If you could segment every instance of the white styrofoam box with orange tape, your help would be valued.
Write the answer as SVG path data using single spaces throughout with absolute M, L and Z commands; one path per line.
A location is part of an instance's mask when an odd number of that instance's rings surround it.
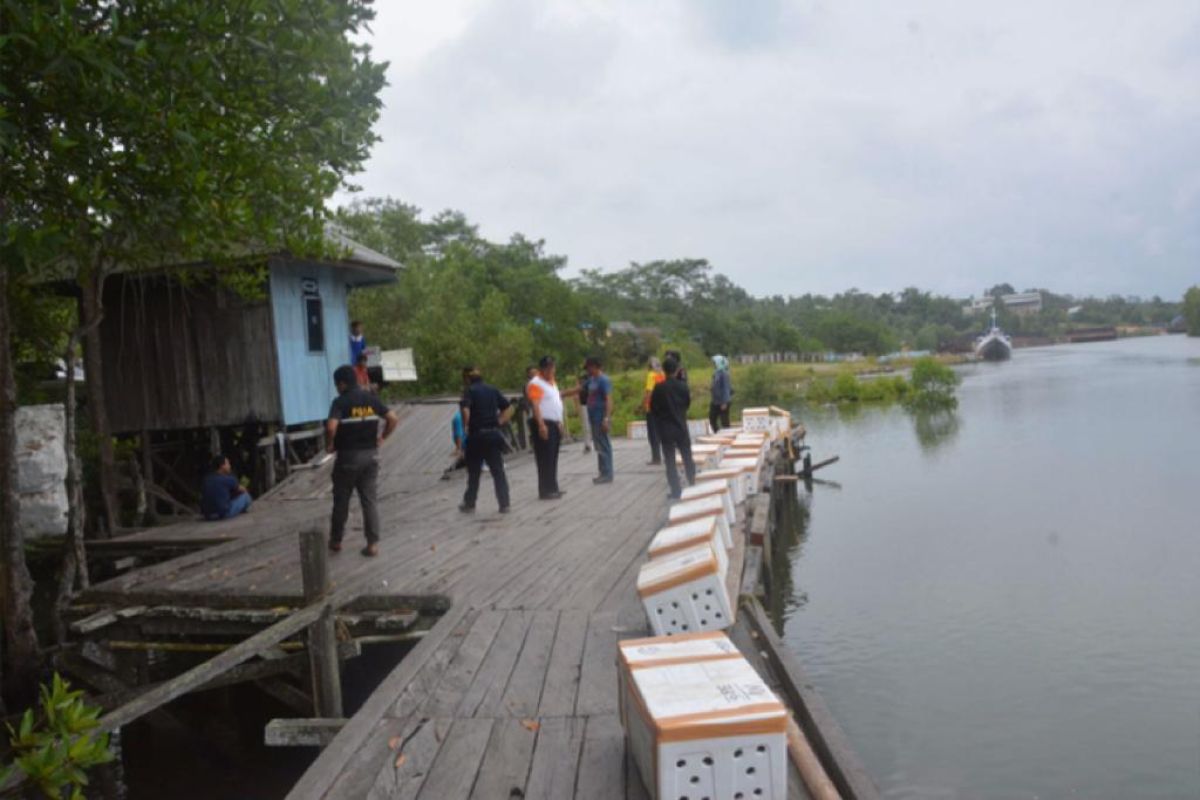
M 633 420 L 628 423 L 627 430 L 627 438 L 635 440 L 644 440 L 648 438 L 647 424 L 645 420 Z
M 656 800 L 702 799 L 783 800 L 787 795 L 787 709 L 744 657 L 688 661 L 634 669 L 629 672 L 629 707 L 625 716 L 629 748 L 650 796 Z
M 751 496 L 758 493 L 759 475 L 762 463 L 760 458 L 748 457 L 735 457 L 723 456 L 718 464 L 718 468 L 725 468 L 740 469 L 744 475 L 745 496 Z
M 626 713 L 631 704 L 629 693 L 632 685 L 630 677 L 633 670 L 649 667 L 691 662 L 743 657 L 723 631 L 709 631 L 623 640 L 618 642 L 618 696 L 619 716 L 622 726 L 626 726 Z
M 720 497 L 710 495 L 692 500 L 678 501 L 671 506 L 668 512 L 668 524 L 673 525 L 704 517 L 715 517 L 724 543 L 726 547 L 733 547 L 732 533 L 723 501 Z
M 732 609 L 715 550 L 710 543 L 678 551 L 646 562 L 638 569 L 637 590 L 652 631 L 656 635 L 724 629 L 732 623 Z
M 769 432 L 771 428 L 769 408 L 766 407 L 744 408 L 741 416 L 743 430 L 748 432 L 755 431 L 762 431 Z
M 719 570 L 727 576 L 729 564 L 728 550 L 719 528 L 716 517 L 709 516 L 695 519 L 675 525 L 669 525 L 659 530 L 652 539 L 648 547 L 648 555 L 651 559 L 664 557 L 668 554 L 704 544 L 711 544 L 717 556 Z
M 687 421 L 689 436 L 699 436 L 711 434 L 711 427 L 706 419 L 693 419 Z
M 746 483 L 744 470 L 740 468 L 723 468 L 719 466 L 714 468 L 699 471 L 696 476 L 696 485 L 709 481 L 724 481 L 729 488 L 730 494 L 735 505 L 744 501 L 746 497 L 745 492 Z
M 687 501 L 715 495 L 720 497 L 725 508 L 726 519 L 731 527 L 736 523 L 736 508 L 727 480 L 710 480 L 702 481 L 698 480 L 694 485 L 682 488 L 680 500 Z
M 697 436 L 694 441 L 698 444 L 714 444 L 724 446 L 732 444 L 736 437 L 731 434 L 711 434 L 709 435 Z
M 692 456 L 694 465 L 698 468 L 715 464 L 722 454 L 723 448 L 717 445 L 708 445 L 696 444 L 691 447 Z M 677 465 L 683 465 L 682 453 L 676 452 L 676 461 Z

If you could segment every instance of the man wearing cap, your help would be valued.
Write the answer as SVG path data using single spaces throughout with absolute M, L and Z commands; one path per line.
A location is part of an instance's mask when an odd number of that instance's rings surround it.
M 366 556 L 378 555 L 379 519 L 376 499 L 378 468 L 377 450 L 382 441 L 392 434 L 398 423 L 398 418 L 375 394 L 359 386 L 354 368 L 345 364 L 334 372 L 333 379 L 339 395 L 332 403 L 326 423 L 327 451 L 337 456 L 333 471 L 333 506 L 329 547 L 334 552 L 340 552 L 352 494 L 357 490 L 363 514 L 363 526 L 367 544 L 361 552 Z M 378 427 L 381 420 L 385 423 L 381 434 Z
M 484 383 L 477 367 L 469 366 L 462 369 L 465 389 L 460 402 L 461 413 L 466 431 L 465 457 L 468 474 L 468 485 L 459 509 L 466 514 L 474 511 L 480 483 L 482 465 L 485 461 L 492 475 L 500 513 L 508 513 L 510 504 L 509 491 L 503 460 L 504 439 L 499 431 L 516 409 L 504 395 L 491 385 Z

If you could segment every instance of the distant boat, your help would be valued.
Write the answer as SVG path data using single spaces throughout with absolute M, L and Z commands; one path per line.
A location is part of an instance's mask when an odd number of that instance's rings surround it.
M 997 326 L 995 310 L 992 309 L 992 324 L 989 331 L 976 339 L 975 348 L 975 353 L 979 358 L 989 361 L 1002 361 L 1011 358 L 1012 352 L 1012 346 L 1010 338 Z

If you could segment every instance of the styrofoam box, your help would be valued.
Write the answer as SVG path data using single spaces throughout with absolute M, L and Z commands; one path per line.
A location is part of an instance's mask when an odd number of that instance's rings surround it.
M 715 495 L 691 500 L 679 501 L 672 505 L 668 512 L 668 524 L 673 525 L 707 516 L 715 517 L 724 543 L 726 547 L 732 547 L 732 532 L 727 518 L 723 500 Z
M 787 790 L 787 710 L 745 658 L 727 658 L 633 669 L 630 674 L 630 705 L 626 720 L 629 748 L 650 795 L 656 800 L 709 799 L 783 800 Z
M 746 482 L 744 469 L 727 469 L 719 467 L 698 471 L 696 478 L 697 486 L 703 482 L 717 480 L 726 482 L 728 486 L 735 505 L 744 501 L 746 496 L 745 491 Z
M 726 519 L 731 527 L 736 523 L 736 508 L 727 480 L 716 480 L 698 481 L 692 486 L 683 488 L 680 500 L 686 501 L 714 495 L 721 497 L 725 510 Z
M 742 425 L 744 430 L 748 432 L 753 431 L 771 431 L 771 426 L 770 417 L 768 408 L 748 408 L 742 410 Z
M 698 467 L 714 464 L 721 456 L 723 451 L 721 447 L 716 445 L 693 445 L 692 450 L 693 462 Z M 677 465 L 683 465 L 682 453 L 676 452 L 676 461 Z
M 740 658 L 741 654 L 723 631 L 708 631 L 664 636 L 629 639 L 618 642 L 618 706 L 620 723 L 626 728 L 626 714 L 630 704 L 631 672 L 636 669 L 680 663 L 728 658 Z
M 723 457 L 718 464 L 718 468 L 731 468 L 743 470 L 744 478 L 744 492 L 747 497 L 758 493 L 759 475 L 762 460 L 754 458 L 745 458 Z
M 709 544 L 678 551 L 666 556 L 646 562 L 639 569 L 637 589 L 652 632 L 656 635 L 669 635 L 677 633 L 725 629 L 732 621 L 731 606 L 714 548 Z
M 629 422 L 627 428 L 627 438 L 637 440 L 644 440 L 648 438 L 647 424 L 645 420 L 635 420 Z
M 651 559 L 664 557 L 674 552 L 705 544 L 711 544 L 717 556 L 719 569 L 722 574 L 727 575 L 729 566 L 728 551 L 717 523 L 717 517 L 708 516 L 673 525 L 669 525 L 659 530 L 652 539 L 648 547 L 648 555 Z
M 688 431 L 690 436 L 696 436 L 707 435 L 711 433 L 711 429 L 707 420 L 702 419 L 700 420 L 688 420 Z
M 733 443 L 736 437 L 731 434 L 709 434 L 711 435 L 697 436 L 695 440 L 696 444 L 715 444 L 725 446 Z

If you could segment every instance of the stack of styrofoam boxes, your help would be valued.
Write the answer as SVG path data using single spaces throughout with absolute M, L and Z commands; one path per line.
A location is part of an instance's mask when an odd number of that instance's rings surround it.
M 629 422 L 627 428 L 627 438 L 633 440 L 644 440 L 648 438 L 647 424 L 645 420 L 635 420 Z
M 653 800 L 716 798 L 779 799 L 787 797 L 787 709 L 723 634 L 711 633 L 624 641 L 620 644 L 618 659 L 620 717 L 627 733 L 629 750 Z
M 689 435 L 693 437 L 707 435 L 712 432 L 708 422 L 705 418 L 700 420 L 688 420 L 687 423 Z
M 727 451 L 718 464 L 718 469 L 739 469 L 742 473 L 744 487 L 743 491 L 745 495 L 750 496 L 758 493 L 759 476 L 761 465 L 761 455 L 732 455 Z

